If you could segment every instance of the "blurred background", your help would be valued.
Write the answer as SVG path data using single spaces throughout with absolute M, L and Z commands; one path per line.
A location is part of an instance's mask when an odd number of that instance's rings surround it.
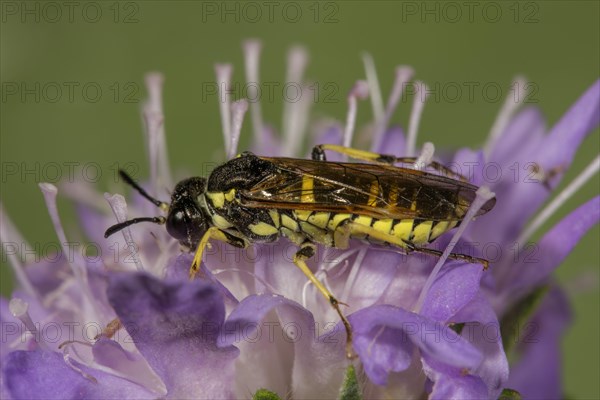
M 426 105 L 419 133 L 419 146 L 425 140 L 434 142 L 437 148 L 481 147 L 509 89 L 512 78 L 520 74 L 528 78 L 534 89 L 526 101 L 542 108 L 550 128 L 573 103 L 598 77 L 600 64 L 599 2 L 587 1 L 415 2 L 411 1 L 279 2 L 158 1 L 36 2 L 2 1 L 1 30 L 1 199 L 3 207 L 36 251 L 43 253 L 58 242 L 37 184 L 43 181 L 55 182 L 84 176 L 98 187 L 98 197 L 106 190 L 125 190 L 115 183 L 115 171 L 126 164 L 137 166 L 136 176 L 143 180 L 148 174 L 140 114 L 141 105 L 146 96 L 143 78 L 148 71 L 161 71 L 165 77 L 164 104 L 169 155 L 173 169 L 181 176 L 202 171 L 203 163 L 223 161 L 222 141 L 218 99 L 210 89 L 214 82 L 214 63 L 231 62 L 234 66 L 233 82 L 244 83 L 242 40 L 256 37 L 263 41 L 260 76 L 264 82 L 284 82 L 287 52 L 291 45 L 303 44 L 311 55 L 305 77 L 323 88 L 312 104 L 312 117 L 329 116 L 344 122 L 347 108 L 346 95 L 356 80 L 365 78 L 360 54 L 369 52 L 375 61 L 384 98 L 390 93 L 396 65 L 412 65 L 417 79 L 425 81 L 435 91 Z M 569 289 L 576 319 L 564 342 L 565 390 L 570 398 L 598 398 L 599 355 L 599 231 L 597 226 L 580 244 L 557 273 Z M 561 187 L 572 180 L 596 155 L 600 147 L 597 129 L 583 144 Z M 549 221 L 547 228 L 600 190 L 597 176 Z M 262 100 L 263 120 L 280 128 L 282 109 L 281 95 Z M 58 201 L 69 239 L 79 240 L 74 211 L 66 200 Z M 3 297 L 10 294 L 12 277 L 3 248 L 0 287 Z M 406 127 L 412 98 L 403 98 L 391 122 Z M 357 127 L 373 118 L 369 102 L 360 102 Z M 245 120 L 240 148 L 245 149 L 251 135 L 251 124 Z

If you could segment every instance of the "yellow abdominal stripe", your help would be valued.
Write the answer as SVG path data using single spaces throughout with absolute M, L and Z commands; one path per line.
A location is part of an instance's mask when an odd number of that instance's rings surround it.
M 410 241 L 410 237 L 413 230 L 413 226 L 414 220 L 411 219 L 401 220 L 401 221 L 394 225 L 392 232 L 393 235 L 403 240 Z
M 289 229 L 294 232 L 297 232 L 299 229 L 298 223 L 293 219 L 287 215 L 282 215 L 281 218 L 281 224 Z
M 411 241 L 416 244 L 429 243 L 429 236 L 432 227 L 433 221 L 425 221 L 414 227 L 413 232 L 413 237 Z
M 330 218 L 330 213 L 328 212 L 316 212 L 309 216 L 308 221 L 310 223 L 322 229 L 326 229 Z
M 268 224 L 264 222 L 260 222 L 256 224 L 251 224 L 248 226 L 251 231 L 255 234 L 261 236 L 269 236 L 279 233 L 278 228 L 272 225 Z

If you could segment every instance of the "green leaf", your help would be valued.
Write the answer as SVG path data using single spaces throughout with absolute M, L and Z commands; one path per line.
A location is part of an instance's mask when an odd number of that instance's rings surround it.
M 346 374 L 340 395 L 340 400 L 362 400 L 362 396 L 361 392 L 356 375 L 355 367 L 351 365 L 346 369 Z
M 521 400 L 522 398 L 521 394 L 517 391 L 512 389 L 505 388 L 500 395 L 498 400 Z
M 466 324 L 464 323 L 450 323 L 448 327 L 454 331 L 459 335 L 460 335 L 463 329 Z
M 533 291 L 514 305 L 504 316 L 501 321 L 501 333 L 505 352 L 508 353 L 513 349 L 514 345 L 518 343 L 522 334 L 526 332 L 526 324 L 550 288 L 547 286 L 541 286 Z
M 253 396 L 252 400 L 280 400 L 280 398 L 277 394 L 266 389 L 260 389 L 256 391 L 256 392 Z

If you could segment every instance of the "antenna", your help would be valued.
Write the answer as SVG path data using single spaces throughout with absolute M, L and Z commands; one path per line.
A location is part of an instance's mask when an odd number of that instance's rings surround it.
M 150 222 L 162 225 L 166 223 L 166 218 L 162 216 L 156 217 L 147 217 L 135 218 L 113 225 L 106 230 L 104 237 L 107 238 L 113 234 L 131 225 L 143 222 Z M 149 195 L 144 189 L 127 174 L 124 170 L 120 169 L 119 174 L 124 181 L 135 189 L 145 198 L 164 211 L 168 210 L 169 204 L 158 200 Z
M 113 234 L 131 225 L 136 224 L 142 222 L 151 222 L 162 225 L 167 221 L 164 217 L 160 216 L 161 217 L 146 217 L 136 218 L 119 223 L 113 225 L 106 230 L 104 237 L 107 238 Z
M 135 189 L 144 197 L 158 207 L 164 210 L 168 209 L 168 204 L 164 202 L 158 200 L 149 195 L 144 189 L 127 174 L 124 170 L 120 169 L 119 174 L 124 181 Z

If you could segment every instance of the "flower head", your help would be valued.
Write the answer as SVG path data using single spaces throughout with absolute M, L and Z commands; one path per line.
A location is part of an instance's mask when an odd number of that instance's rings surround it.
M 555 396 L 561 388 L 540 385 L 541 371 L 558 372 L 557 341 L 570 318 L 560 290 L 554 285 L 546 297 L 540 288 L 552 285 L 552 272 L 600 217 L 598 196 L 580 207 L 541 237 L 539 263 L 530 269 L 523 257 L 499 256 L 488 271 L 459 259 L 447 259 L 450 250 L 478 257 L 489 257 L 476 243 L 497 243 L 502 250 L 517 242 L 519 256 L 533 233 L 559 204 L 598 170 L 598 157 L 579 178 L 534 218 L 562 177 L 583 138 L 599 124 L 600 81 L 592 86 L 553 129 L 546 133 L 540 112 L 532 108 L 517 112 L 518 103 L 507 101 L 483 150 L 460 149 L 450 160 L 455 167 L 475 166 L 467 179 L 482 187 L 460 229 L 436 240 L 444 254 L 439 258 L 371 246 L 353 241 L 347 251 L 321 247 L 308 263 L 314 273 L 343 303 L 354 333 L 353 344 L 358 360 L 347 360 L 344 350 L 345 333 L 335 312 L 291 261 L 296 248 L 284 240 L 243 250 L 214 242 L 201 266 L 200 279 L 187 281 L 192 258 L 160 225 L 135 224 L 106 241 L 101 234 L 104 228 L 133 216 L 155 215 L 161 211 L 138 195 L 127 204 L 121 195 L 105 195 L 114 217 L 98 201 L 99 196 L 81 183 L 61 188 L 77 204 L 83 229 L 105 256 L 92 260 L 65 251 L 55 261 L 22 265 L 17 255 L 11 259 L 19 285 L 9 302 L 0 298 L 0 321 L 3 326 L 1 392 L 3 398 L 223 398 L 248 397 L 263 387 L 283 398 L 338 398 L 350 363 L 356 366 L 363 397 L 417 398 L 427 393 L 430 398 L 497 398 L 506 386 L 534 396 Z M 415 100 L 407 131 L 388 124 L 413 71 L 400 66 L 387 104 L 382 101 L 372 58 L 365 56 L 366 80 L 360 80 L 349 90 L 346 123 L 317 124 L 314 143 L 352 144 L 359 101 L 370 96 L 376 119 L 364 130 L 371 138 L 371 150 L 399 156 L 415 156 L 413 169 L 428 169 L 435 160 L 434 145 L 426 144 L 420 153 L 415 150 L 418 126 L 427 91 L 424 83 L 415 82 Z M 245 112 L 249 111 L 253 134 L 252 150 L 261 155 L 301 157 L 310 101 L 286 102 L 280 135 L 263 122 L 260 103 L 241 100 L 230 104 L 224 95 L 221 108 L 226 157 L 235 156 Z M 161 98 L 162 76 L 152 73 L 146 79 L 150 99 L 143 109 L 150 166 L 150 181 L 143 186 L 153 196 L 173 187 L 165 145 Z M 535 346 L 520 343 L 521 358 L 509 378 L 506 324 L 523 314 L 522 302 L 532 296 L 542 299 L 539 309 L 532 307 L 534 320 L 546 328 Z M 487 182 L 484 170 L 486 163 L 495 163 L 505 170 L 515 163 L 529 163 L 536 182 L 502 180 Z M 49 184 L 40 185 L 60 242 L 67 243 L 56 205 L 57 188 Z M 301 83 L 307 60 L 306 50 L 294 48 L 289 53 L 287 81 Z M 259 41 L 244 42 L 247 82 L 258 83 Z M 22 240 L 2 209 L 2 241 Z M 491 189 L 498 200 L 494 211 L 472 223 L 471 218 L 491 196 Z M 220 90 L 230 85 L 231 65 L 215 66 Z M 61 333 L 51 340 L 45 329 L 53 323 Z M 332 155 L 329 160 L 345 160 L 344 155 Z

